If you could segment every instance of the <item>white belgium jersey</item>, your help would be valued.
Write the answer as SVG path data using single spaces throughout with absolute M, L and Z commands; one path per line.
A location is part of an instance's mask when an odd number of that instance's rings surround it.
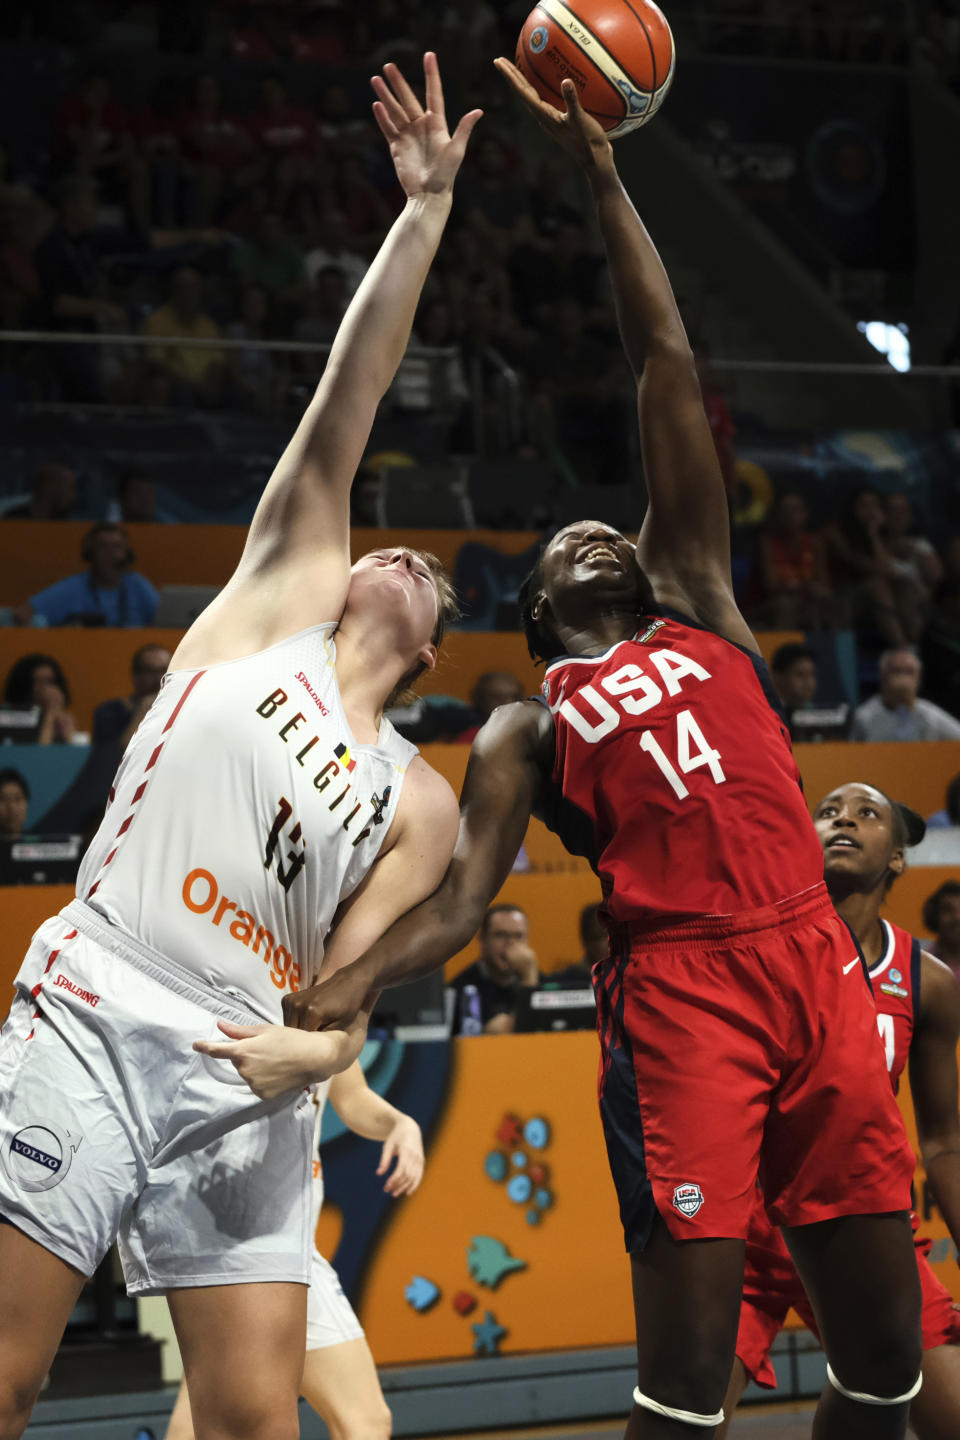
M 329 1096 L 330 1078 L 314 1085 L 311 1089 L 311 1099 L 314 1109 L 314 1133 L 312 1174 L 313 1178 L 313 1190 L 312 1194 L 313 1206 L 311 1236 L 314 1237 L 324 1199 L 324 1187 L 322 1161 L 320 1151 L 320 1145 L 323 1114 Z
M 282 994 L 311 984 L 323 958 L 323 943 L 338 905 L 355 890 L 375 862 L 398 805 L 405 772 L 417 750 L 384 720 L 376 745 L 358 745 L 348 727 L 336 679 L 335 621 L 302 632 L 254 655 L 202 669 L 173 671 L 126 750 L 112 788 L 107 812 L 79 870 L 77 896 L 114 924 L 218 989 L 238 996 L 269 1022 L 280 1021 Z

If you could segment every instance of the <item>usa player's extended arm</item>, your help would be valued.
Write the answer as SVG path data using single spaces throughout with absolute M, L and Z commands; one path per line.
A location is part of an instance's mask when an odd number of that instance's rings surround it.
M 435 970 L 473 938 L 488 907 L 507 876 L 522 843 L 535 802 L 542 766 L 552 741 L 550 716 L 537 702 L 520 702 L 499 708 L 486 723 L 473 744 L 461 798 L 459 832 L 453 857 L 438 890 L 395 924 L 358 959 L 308 991 L 284 997 L 283 1006 L 287 1025 L 312 1030 L 347 1024 L 368 1003 L 368 991 L 411 981 Z
M 960 987 L 947 967 L 925 952 L 922 957 L 920 1015 L 910 1048 L 909 1064 L 910 1081 L 922 1159 L 931 1191 L 955 1244 L 960 1248 L 960 1115 L 958 1111 L 957 1043 L 960 1038 Z
M 465 115 L 451 137 L 448 132 L 436 55 L 425 55 L 426 111 L 394 64 L 372 81 L 377 96 L 373 113 L 387 141 L 406 203 L 347 309 L 316 392 L 269 481 L 256 510 L 239 566 L 228 586 L 193 628 L 190 654 L 176 657 L 178 666 L 210 663 L 239 648 L 261 647 L 318 621 L 339 618 L 349 583 L 349 492 L 380 401 L 391 383 L 407 346 L 419 297 L 450 213 L 454 181 L 480 110 Z
M 756 650 L 756 643 L 734 602 L 730 566 L 729 523 L 724 483 L 702 398 L 695 362 L 667 273 L 652 242 L 617 173 L 612 146 L 601 126 L 581 108 L 574 83 L 566 79 L 562 86 L 567 114 L 543 101 L 509 60 L 494 62 L 544 129 L 579 161 L 590 185 L 605 246 L 623 346 L 637 385 L 639 427 L 649 504 L 638 542 L 638 558 L 660 602 L 690 612 L 735 642 Z

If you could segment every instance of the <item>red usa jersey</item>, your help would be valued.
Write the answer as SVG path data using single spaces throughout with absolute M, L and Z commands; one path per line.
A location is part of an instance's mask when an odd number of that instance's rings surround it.
M 647 930 L 713 915 L 726 915 L 773 904 L 823 882 L 823 854 L 806 806 L 786 727 L 765 663 L 756 655 L 674 612 L 658 609 L 644 619 L 636 636 L 593 658 L 560 657 L 548 666 L 541 694 L 555 721 L 555 761 L 539 812 L 572 853 L 587 857 L 601 878 L 608 915 L 614 920 Z
M 895 1093 L 907 1061 L 920 1002 L 921 974 L 921 944 L 909 932 L 883 919 L 884 947 L 880 958 L 869 972 L 876 1002 L 878 1025 L 885 1052 L 887 1067 Z

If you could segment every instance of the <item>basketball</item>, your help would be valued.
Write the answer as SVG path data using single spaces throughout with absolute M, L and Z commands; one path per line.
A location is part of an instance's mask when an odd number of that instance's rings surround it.
M 646 123 L 656 114 L 668 92 L 674 76 L 675 50 L 672 33 L 665 17 L 653 0 L 539 0 L 522 27 L 514 62 L 544 100 L 563 110 L 567 108 L 560 89 L 563 79 L 570 78 L 577 87 L 581 105 L 602 125 L 612 139 L 624 135 Z

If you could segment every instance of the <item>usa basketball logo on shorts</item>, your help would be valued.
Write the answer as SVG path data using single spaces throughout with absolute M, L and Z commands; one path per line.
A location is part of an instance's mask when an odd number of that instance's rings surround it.
M 673 1198 L 674 1207 L 689 1218 L 695 1216 L 704 1203 L 704 1198 L 699 1184 L 685 1183 L 675 1187 Z
M 548 31 L 546 26 L 539 26 L 531 32 L 529 43 L 531 51 L 538 53 L 543 50 L 548 40 Z
M 74 1152 L 80 1147 L 81 1139 L 73 1139 L 69 1131 L 64 1131 L 47 1121 L 25 1127 L 12 1137 L 5 1159 L 8 1172 L 12 1180 L 22 1189 L 29 1192 L 46 1191 L 59 1184 L 68 1174 Z

